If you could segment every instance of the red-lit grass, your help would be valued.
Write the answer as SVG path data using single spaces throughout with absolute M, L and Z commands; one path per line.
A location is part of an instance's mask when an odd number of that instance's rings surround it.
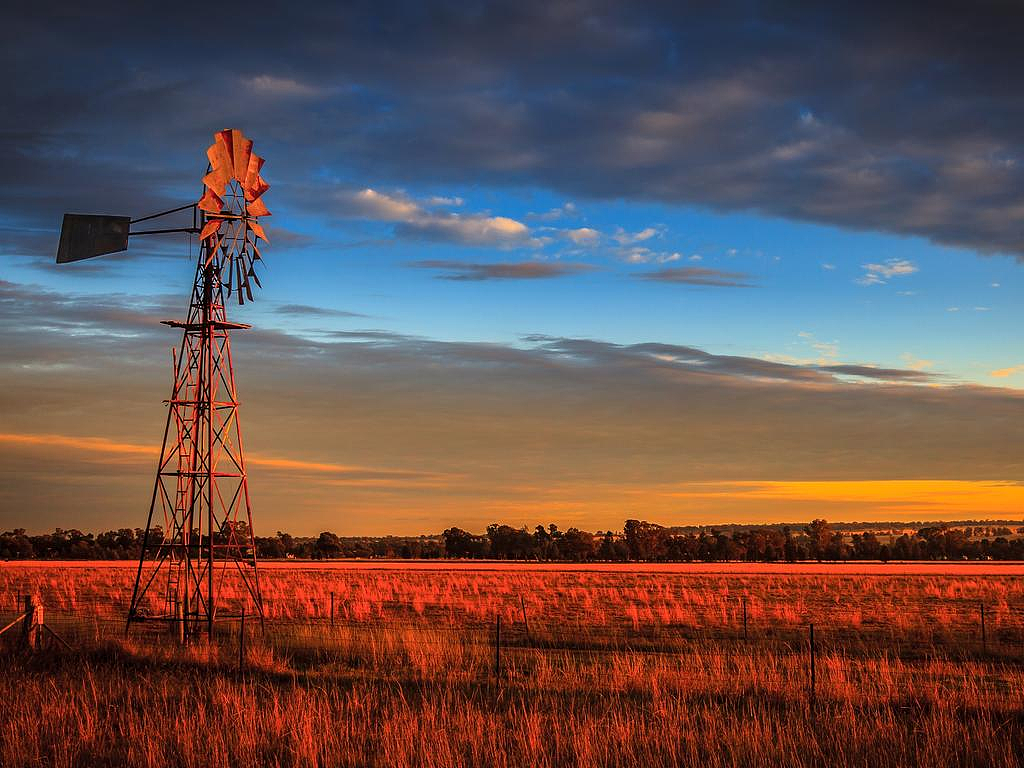
M 30 589 L 47 607 L 47 615 L 75 646 L 30 657 L 8 653 L 0 683 L 0 765 L 291 766 L 702 766 L 1019 765 L 1016 751 L 1024 740 L 1024 675 L 1020 613 L 1024 589 L 1017 579 L 996 574 L 905 575 L 649 573 L 633 569 L 619 571 L 539 570 L 268 569 L 263 576 L 270 619 L 263 637 L 250 628 L 245 672 L 238 672 L 237 624 L 222 625 L 214 642 L 197 641 L 182 649 L 165 634 L 142 630 L 125 639 L 120 621 L 133 574 L 128 568 L 24 568 L 0 565 L 0 599 Z M 806 626 L 814 620 L 818 638 L 815 696 L 810 697 Z M 500 680 L 494 674 L 493 621 L 500 614 L 504 623 Z M 978 605 L 987 609 L 987 648 L 980 646 Z M 748 640 L 742 638 L 742 600 L 747 602 Z M 335 626 L 327 616 L 335 592 Z

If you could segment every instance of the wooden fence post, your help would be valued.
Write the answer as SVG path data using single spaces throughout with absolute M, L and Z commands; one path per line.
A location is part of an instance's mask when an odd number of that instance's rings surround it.
M 35 607 L 33 618 L 33 625 L 32 630 L 34 637 L 34 649 L 37 651 L 41 650 L 43 638 L 43 628 L 45 627 L 44 614 L 44 607 L 41 603 Z
M 333 629 L 334 626 L 335 614 L 335 595 L 334 591 L 331 591 L 330 596 L 330 625 Z
M 521 607 L 522 617 L 527 639 L 527 641 L 532 643 L 530 628 L 525 607 L 525 603 L 523 595 L 520 595 L 520 599 Z
M 22 636 L 21 640 L 24 647 L 30 647 L 34 638 L 33 628 L 34 624 L 35 606 L 30 595 L 24 596 L 24 616 L 22 628 Z
M 980 603 L 981 634 L 983 652 L 987 652 L 986 614 L 984 603 Z

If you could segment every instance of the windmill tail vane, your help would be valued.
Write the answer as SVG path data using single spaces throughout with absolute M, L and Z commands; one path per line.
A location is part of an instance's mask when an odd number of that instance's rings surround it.
M 239 304 L 253 299 L 252 285 L 262 287 L 254 265 L 263 258 L 259 246 L 269 241 L 257 218 L 270 215 L 262 197 L 270 187 L 260 174 L 265 160 L 253 152 L 253 142 L 237 129 L 218 131 L 206 153 L 209 163 L 203 181 L 203 194 L 197 202 L 143 217 L 65 214 L 56 262 L 66 263 L 127 249 L 130 236 L 184 232 L 198 235 L 201 243 L 186 321 L 163 321 L 183 331 L 181 346 L 173 356 L 174 372 L 162 446 L 126 626 L 142 621 L 166 621 L 181 638 L 203 631 L 212 636 L 215 620 L 230 620 L 251 607 L 262 621 L 264 610 L 258 575 L 252 514 L 230 345 L 230 331 L 250 327 L 227 320 L 226 301 L 234 294 Z M 192 209 L 192 225 L 158 229 L 132 229 L 133 225 Z

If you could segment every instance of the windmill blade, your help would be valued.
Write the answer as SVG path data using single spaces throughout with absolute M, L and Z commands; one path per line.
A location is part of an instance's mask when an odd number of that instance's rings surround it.
M 263 288 L 257 274 L 256 273 L 253 265 L 251 265 L 248 272 L 248 277 L 251 277 L 256 284 L 258 288 Z

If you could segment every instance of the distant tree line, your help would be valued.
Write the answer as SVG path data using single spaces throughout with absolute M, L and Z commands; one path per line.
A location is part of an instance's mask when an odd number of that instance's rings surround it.
M 496 524 L 490 525 L 484 535 L 474 535 L 458 528 L 450 528 L 442 534 L 446 557 L 566 561 L 669 561 L 702 562 L 729 561 L 770 562 L 870 560 L 1024 560 L 1024 526 L 1014 531 L 1007 527 L 951 528 L 943 524 L 923 527 L 914 534 L 882 535 L 869 531 L 849 535 L 833 529 L 826 520 L 817 519 L 796 532 L 789 526 L 735 529 L 728 533 L 713 530 L 683 533 L 647 521 L 627 520 L 621 532 L 606 531 L 594 534 L 573 527 L 563 532 L 554 525 L 538 526 L 531 532 L 526 529 Z
M 934 524 L 922 527 L 914 533 L 844 532 L 820 518 L 795 531 L 789 526 L 756 526 L 748 528 L 681 530 L 633 519 L 626 521 L 622 530 L 589 532 L 573 527 L 561 532 L 556 525 L 537 526 L 532 530 L 494 523 L 480 536 L 452 526 L 439 536 L 342 537 L 327 531 L 316 537 L 295 537 L 281 531 L 270 537 L 255 537 L 257 556 L 266 559 L 320 559 L 365 558 L 430 559 L 451 558 L 583 562 L 675 561 L 692 562 L 740 561 L 746 562 L 883 560 L 1024 560 L 1024 527 Z M 127 528 L 95 534 L 58 528 L 51 534 L 28 535 L 23 528 L 0 533 L 0 559 L 137 559 L 142 549 L 144 530 Z M 244 539 L 249 535 L 243 522 L 235 527 L 235 535 Z M 215 535 L 215 542 L 228 535 L 222 530 Z M 152 535 L 159 540 L 163 534 L 157 529 Z
M 388 558 L 428 559 L 445 557 L 441 536 L 401 537 L 341 537 L 327 531 L 316 537 L 294 537 L 287 533 L 279 532 L 273 537 L 255 537 L 257 556 L 264 559 Z M 142 550 L 145 531 L 141 529 L 122 529 L 95 534 L 69 529 L 58 528 L 52 533 L 30 536 L 23 528 L 0 533 L 0 559 L 132 560 L 138 558 Z M 234 528 L 243 542 L 248 535 L 243 522 Z M 151 534 L 155 541 L 162 539 L 162 531 L 156 529 Z M 226 535 L 219 531 L 214 541 L 226 540 Z

